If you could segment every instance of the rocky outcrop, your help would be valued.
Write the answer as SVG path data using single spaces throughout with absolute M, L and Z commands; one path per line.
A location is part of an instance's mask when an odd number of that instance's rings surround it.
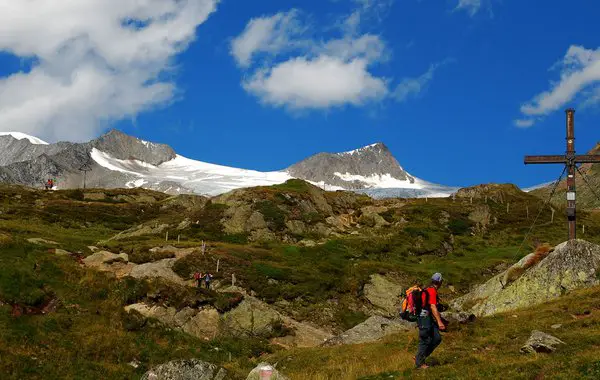
M 264 379 L 275 380 L 289 380 L 289 378 L 284 375 L 280 372 L 273 366 L 268 363 L 263 362 L 256 366 L 247 376 L 246 380 L 260 380 Z
M 542 353 L 551 353 L 555 351 L 557 345 L 565 344 L 564 342 L 557 338 L 551 335 L 544 333 L 540 331 L 534 330 L 532 334 L 524 346 L 520 350 L 521 353 L 535 353 L 533 352 Z
M 215 365 L 196 359 L 189 359 L 185 360 L 177 360 L 162 364 L 152 368 L 143 375 L 141 380 L 225 380 L 229 378 L 225 369 L 219 367 Z
M 384 227 L 390 225 L 380 214 L 389 210 L 387 207 L 379 206 L 368 206 L 361 209 L 361 215 L 358 221 L 361 224 L 371 227 L 379 228 Z
M 370 282 L 364 286 L 364 296 L 375 308 L 372 314 L 376 314 L 389 317 L 398 315 L 398 311 L 400 306 L 400 299 L 399 297 L 402 292 L 403 288 L 401 285 L 392 281 L 387 277 L 377 274 L 370 275 Z
M 373 342 L 377 341 L 386 336 L 396 334 L 402 332 L 410 331 L 416 328 L 416 324 L 400 319 L 389 319 L 379 316 L 372 316 L 364 322 L 341 334 L 327 341 L 322 345 L 329 346 L 349 344 L 359 344 Z
M 536 264 L 535 254 L 528 255 L 514 266 L 494 277 L 468 294 L 455 300 L 452 304 L 453 308 L 474 314 L 478 316 L 485 316 L 532 306 L 555 299 L 572 290 L 590 287 L 600 284 L 600 246 L 579 239 L 563 243 L 557 246 L 540 261 Z
M 86 266 L 99 271 L 112 273 L 118 278 L 128 276 L 136 265 L 129 262 L 128 255 L 124 253 L 116 254 L 106 251 L 96 251 L 91 255 L 82 260 Z
M 185 286 L 186 282 L 171 269 L 177 259 L 165 259 L 163 260 L 137 265 L 131 270 L 130 276 L 140 279 L 149 278 L 161 278 L 180 285 Z
M 219 313 L 214 308 L 194 309 L 187 306 L 178 312 L 174 307 L 167 307 L 156 305 L 150 305 L 143 303 L 129 305 L 124 308 L 126 312 L 136 312 L 147 318 L 152 318 L 157 320 L 162 324 L 171 328 L 175 328 L 202 339 L 214 339 L 219 331 Z
M 455 193 L 456 198 L 471 199 L 487 199 L 499 203 L 504 203 L 509 195 L 515 195 L 522 194 L 522 191 L 516 186 L 512 184 L 483 184 L 477 186 L 462 188 Z
M 169 224 L 156 224 L 152 225 L 139 225 L 131 228 L 127 230 L 123 231 L 107 240 L 118 240 L 147 235 L 161 234 L 169 228 Z
M 275 343 L 288 347 L 314 347 L 319 345 L 333 336 L 331 333 L 309 325 L 305 323 L 298 322 L 282 314 L 267 304 L 251 296 L 245 296 L 244 300 L 234 309 L 226 313 L 222 317 L 222 325 L 225 330 L 235 335 L 271 335 L 274 323 L 281 323 L 295 331 L 290 335 L 285 337 L 277 338 Z

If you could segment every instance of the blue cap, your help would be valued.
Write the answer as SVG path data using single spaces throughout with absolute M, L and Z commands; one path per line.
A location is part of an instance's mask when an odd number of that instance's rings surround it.
M 432 281 L 441 282 L 442 280 L 442 274 L 440 273 L 435 273 L 432 277 Z

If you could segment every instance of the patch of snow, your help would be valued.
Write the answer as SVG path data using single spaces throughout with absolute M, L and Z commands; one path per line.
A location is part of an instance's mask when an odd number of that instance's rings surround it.
M 384 175 L 374 174 L 367 177 L 359 175 L 355 175 L 348 173 L 343 173 L 335 172 L 334 175 L 345 181 L 350 182 L 359 181 L 371 188 L 399 188 L 422 189 L 423 185 L 418 181 L 411 182 L 410 180 L 402 180 L 392 177 L 391 174 L 382 174 Z
M 31 144 L 40 145 L 49 145 L 48 143 L 36 137 L 20 132 L 0 132 L 0 136 L 4 136 L 8 135 L 11 136 L 16 139 L 19 140 L 27 139 Z
M 369 149 L 374 147 L 378 145 L 378 143 L 374 143 L 354 150 L 338 153 L 336 154 L 339 155 L 353 155 Z

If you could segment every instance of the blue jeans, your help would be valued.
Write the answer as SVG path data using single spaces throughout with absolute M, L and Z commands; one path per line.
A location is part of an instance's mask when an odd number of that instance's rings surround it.
M 438 347 L 442 340 L 438 325 L 434 321 L 432 315 L 418 318 L 419 334 L 419 338 L 418 351 L 416 357 L 416 367 L 420 367 L 424 363 L 426 358 L 430 356 L 434 350 Z

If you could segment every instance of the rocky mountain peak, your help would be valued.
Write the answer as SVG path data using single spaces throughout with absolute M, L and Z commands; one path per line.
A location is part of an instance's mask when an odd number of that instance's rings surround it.
M 288 168 L 287 171 L 291 176 L 315 182 L 321 182 L 328 185 L 337 186 L 347 189 L 362 189 L 374 187 L 386 187 L 381 184 L 389 183 L 391 187 L 400 182 L 414 183 L 415 179 L 402 168 L 385 144 L 380 142 L 353 150 L 339 153 L 320 153 L 310 157 Z
M 169 146 L 164 144 L 154 143 L 135 138 L 115 129 L 113 129 L 95 140 L 91 141 L 91 146 L 99 150 L 107 153 L 116 158 L 123 160 L 134 159 L 154 165 L 158 165 L 164 162 L 174 159 L 176 155 L 175 151 Z

